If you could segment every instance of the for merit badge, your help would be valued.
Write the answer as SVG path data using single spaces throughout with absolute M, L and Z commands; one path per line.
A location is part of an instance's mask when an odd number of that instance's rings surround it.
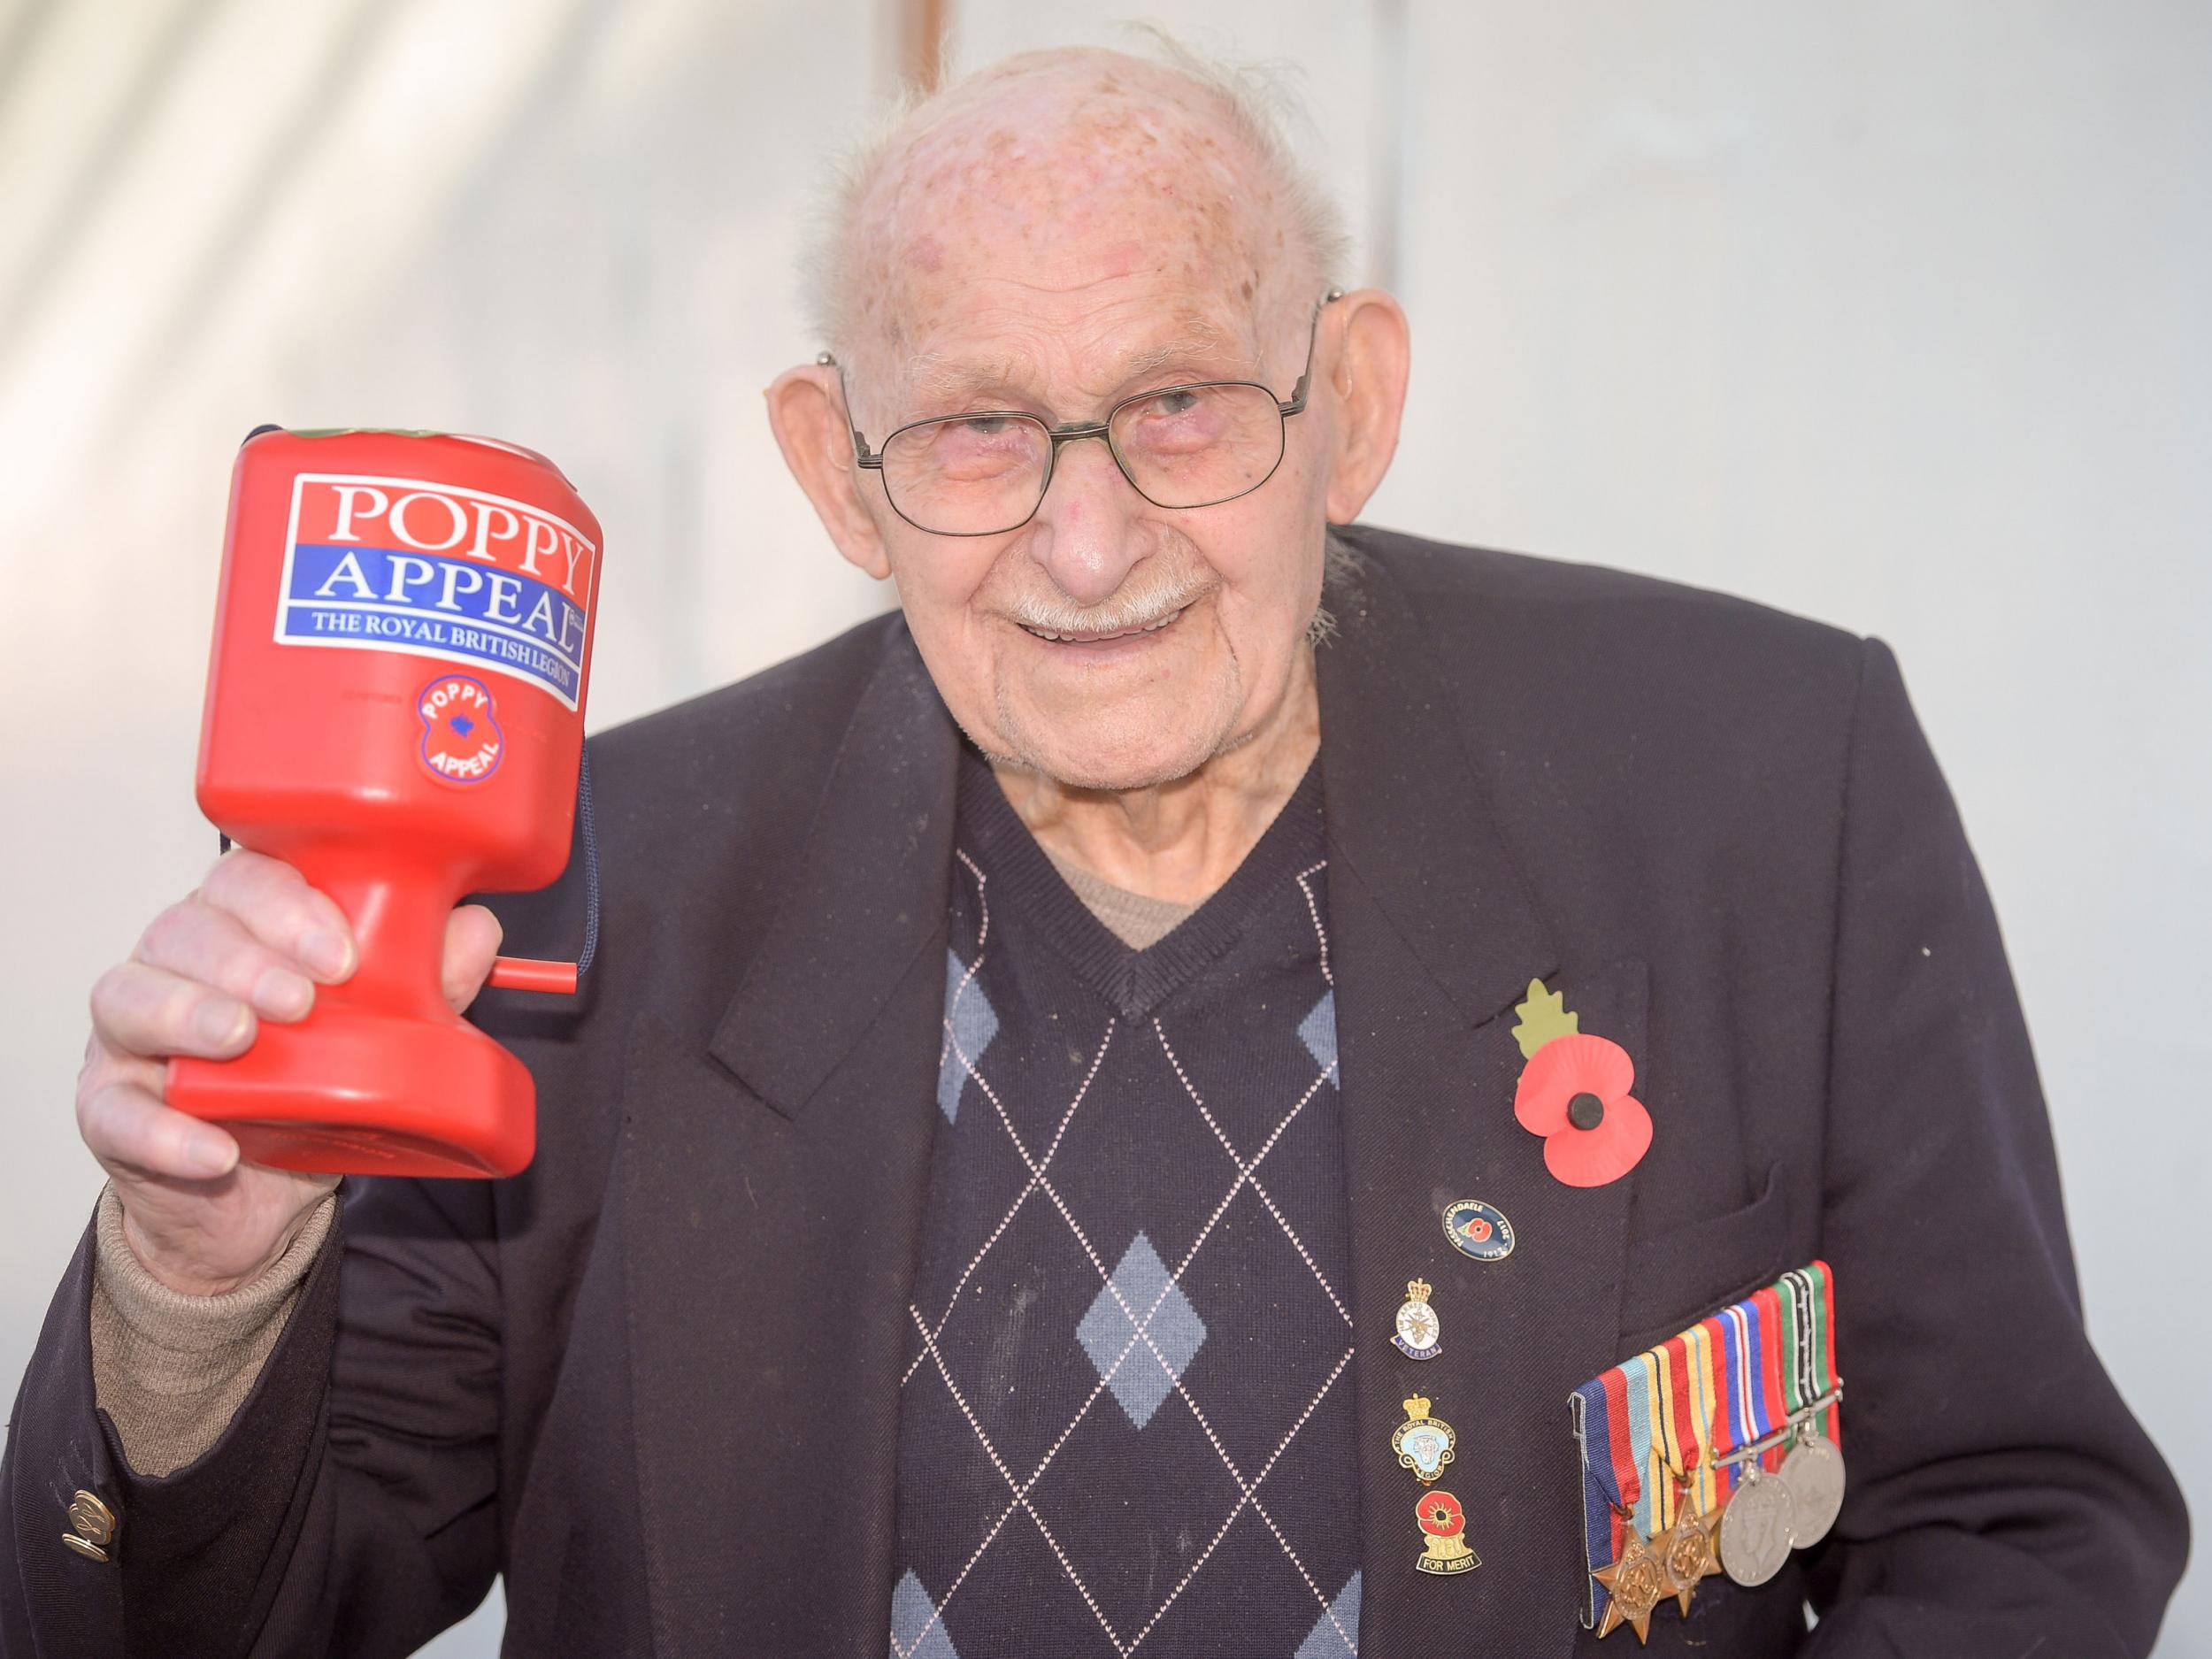
M 1432 1402 L 1428 1397 L 1417 1395 L 1402 1402 L 1408 1419 L 1393 1432 L 1390 1443 L 1402 1465 L 1412 1471 L 1423 1484 L 1432 1483 L 1454 1457 L 1456 1433 L 1448 1423 L 1429 1415 Z
M 1396 1313 L 1394 1345 L 1409 1358 L 1422 1362 L 1434 1357 L 1440 1352 L 1440 1325 L 1429 1300 L 1432 1288 L 1428 1282 L 1417 1279 L 1408 1282 L 1408 1299 Z
M 1438 1490 L 1425 1494 L 1416 1509 L 1416 1520 L 1425 1536 L 1425 1551 L 1414 1563 L 1418 1572 L 1445 1577 L 1463 1572 L 1481 1565 L 1479 1558 L 1464 1542 L 1465 1517 L 1459 1501 L 1449 1492 Z

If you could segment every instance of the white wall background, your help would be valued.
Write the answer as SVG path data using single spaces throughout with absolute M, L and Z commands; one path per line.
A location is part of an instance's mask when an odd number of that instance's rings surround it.
M 1317 150 L 1416 319 L 1417 372 L 1402 458 L 1371 517 L 1429 534 L 1618 565 L 1731 589 L 1887 638 L 1898 648 L 1996 893 L 2050 1093 L 2093 1333 L 2190 1490 L 2212 1490 L 2201 1323 L 2174 1317 L 2212 1191 L 2205 950 L 2212 889 L 2212 10 L 2193 0 L 1205 0 L 1164 14 L 1194 42 L 1300 65 L 1317 108 Z M 837 563 L 774 456 L 757 394 L 776 371 L 810 354 L 789 274 L 812 157 L 887 81 L 887 0 L 0 0 L 0 1382 L 18 1374 L 98 1181 L 68 1113 L 89 983 L 213 853 L 189 798 L 198 705 L 230 454 L 254 423 L 422 425 L 500 434 L 553 454 L 599 511 L 611 548 L 592 708 L 600 726 L 765 664 L 871 611 L 881 596 Z M 1108 33 L 1067 0 L 955 0 L 958 66 L 1021 47 Z M 2161 1655 L 2212 1654 L 2212 1573 L 2184 1586 Z M 449 1659 L 495 1651 L 497 1599 L 433 1650 Z

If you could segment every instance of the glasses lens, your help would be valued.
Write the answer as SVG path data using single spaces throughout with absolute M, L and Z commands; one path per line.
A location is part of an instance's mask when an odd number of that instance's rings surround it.
M 1013 527 L 1028 519 L 1041 499 L 1052 448 L 1043 423 L 1023 416 L 991 415 L 933 420 L 903 428 L 887 440 L 882 454 L 884 483 L 896 510 L 918 527 L 941 534 L 984 534 Z
M 1283 419 L 1275 396 L 1261 386 L 1230 384 L 1173 388 L 1124 404 L 1112 415 L 1110 430 L 1113 445 L 1138 488 L 1156 505 L 1193 508 L 1225 501 L 1248 492 L 1268 478 L 1281 459 L 1284 444 Z

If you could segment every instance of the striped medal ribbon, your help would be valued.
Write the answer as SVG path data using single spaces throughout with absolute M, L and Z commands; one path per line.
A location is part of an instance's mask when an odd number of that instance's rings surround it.
M 1733 1486 L 1722 1516 L 1717 1541 L 1724 1571 L 1738 1584 L 1751 1588 L 1772 1579 L 1788 1559 L 1793 1526 L 1793 1497 L 1787 1486 L 1767 1475 L 1763 1465 L 1776 1442 L 1774 1431 L 1786 1417 L 1775 1337 L 1779 1302 L 1770 1304 L 1770 1289 L 1724 1310 L 1724 1386 L 1736 1430 L 1727 1465 Z
M 1701 1363 L 1700 1348 L 1703 1327 L 1700 1325 L 1663 1344 L 1651 1355 L 1659 1373 L 1664 1408 L 1662 1417 L 1662 1455 L 1670 1488 L 1675 1495 L 1674 1512 L 1664 1532 L 1654 1540 L 1682 1617 L 1688 1617 L 1694 1594 L 1703 1578 L 1720 1571 L 1716 1535 L 1721 1515 L 1712 1494 L 1712 1471 L 1707 1455 L 1713 1418 L 1709 1363 Z
M 1588 1617 L 1601 1638 L 1626 1623 L 1644 1640 L 1652 1612 L 1672 1591 L 1665 1563 L 1652 1539 L 1666 1526 L 1671 1492 L 1660 1473 L 1659 1440 L 1664 1425 L 1658 1371 L 1646 1353 L 1578 1387 L 1570 1403 L 1584 1450 L 1586 1549 L 1590 1557 Z
M 1626 1622 L 1642 1637 L 1657 1603 L 1672 1597 L 1686 1617 L 1698 1585 L 1718 1570 L 1747 1588 L 1767 1583 L 1787 1563 L 1792 1549 L 1816 1543 L 1834 1524 L 1842 1497 L 1843 1467 L 1837 1427 L 1841 1391 L 1834 1358 L 1832 1276 L 1826 1263 L 1816 1260 L 1578 1386 L 1568 1400 L 1584 1473 L 1584 1521 L 1589 1590 L 1582 1623 L 1603 1635 Z
M 1793 1497 L 1793 1547 L 1809 1548 L 1828 1534 L 1840 1509 L 1847 1481 L 1843 1456 L 1836 1438 L 1837 1386 L 1832 1350 L 1832 1284 L 1825 1263 L 1816 1262 L 1810 1267 L 1784 1275 L 1785 1315 L 1792 1357 L 1791 1445 L 1778 1474 Z

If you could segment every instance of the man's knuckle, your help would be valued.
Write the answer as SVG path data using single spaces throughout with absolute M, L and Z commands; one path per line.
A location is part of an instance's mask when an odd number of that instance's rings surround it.
M 128 1115 L 119 1085 L 109 1079 L 88 1090 L 80 1098 L 78 1118 L 81 1135 L 89 1148 L 106 1156 L 119 1156 L 127 1151 L 130 1139 Z
M 144 971 L 139 964 L 127 963 L 111 966 L 95 981 L 88 1000 L 96 1037 L 113 1033 L 129 1023 L 141 1009 Z
M 94 980 L 88 996 L 88 1005 L 96 1028 L 107 1012 L 113 1007 L 117 993 L 116 981 L 120 968 L 112 966 L 104 972 Z
M 142 934 L 139 955 L 149 960 L 165 960 L 176 956 L 187 946 L 204 910 L 196 900 L 188 899 L 165 907 L 154 917 Z

